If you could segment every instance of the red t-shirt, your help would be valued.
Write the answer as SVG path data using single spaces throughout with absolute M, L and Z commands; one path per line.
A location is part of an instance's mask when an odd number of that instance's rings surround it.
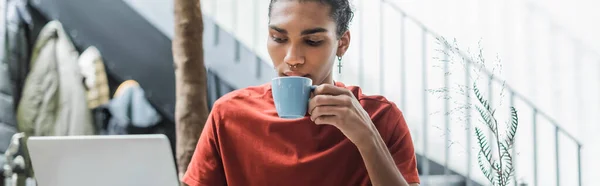
M 206 123 L 183 181 L 190 186 L 216 186 L 220 185 L 241 186 L 256 186 L 279 185 L 291 186 L 340 185 L 371 185 L 363 160 L 356 146 L 352 143 L 334 126 L 326 125 L 316 125 L 307 117 L 292 120 L 279 118 L 274 106 L 270 83 L 265 85 L 237 90 L 226 95 L 216 101 Z M 397 166 L 408 183 L 418 183 L 419 179 L 416 164 L 416 158 L 410 133 L 401 111 L 391 102 L 380 96 L 367 96 L 362 94 L 360 88 L 350 86 L 346 89 L 351 90 L 371 118 L 391 153 Z M 341 83 L 337 82 L 335 86 L 346 87 Z

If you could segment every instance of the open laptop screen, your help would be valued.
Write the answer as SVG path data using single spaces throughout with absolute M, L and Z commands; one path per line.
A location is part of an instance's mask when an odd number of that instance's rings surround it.
M 36 179 L 39 186 L 104 186 L 108 185 L 115 186 L 174 186 L 179 185 L 175 164 L 168 139 L 163 135 L 117 135 L 113 136 L 72 136 L 50 137 L 29 137 L 28 142 L 28 147 Z

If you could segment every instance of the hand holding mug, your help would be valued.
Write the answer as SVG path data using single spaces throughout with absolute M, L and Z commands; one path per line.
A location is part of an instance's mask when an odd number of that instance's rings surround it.
M 368 142 L 369 139 L 376 130 L 372 122 L 370 117 L 352 93 L 348 89 L 337 87 L 334 85 L 325 84 L 323 85 L 317 86 L 313 92 L 315 95 L 309 102 L 308 110 L 312 121 L 319 125 L 325 124 L 334 126 L 340 130 L 348 139 L 358 146 L 363 143 Z

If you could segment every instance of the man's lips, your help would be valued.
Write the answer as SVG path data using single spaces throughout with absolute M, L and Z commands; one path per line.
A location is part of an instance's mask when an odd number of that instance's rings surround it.
M 292 71 L 287 71 L 283 73 L 285 74 L 283 75 L 288 76 L 294 76 L 307 77 L 308 75 L 309 74 L 300 73 L 302 72 Z

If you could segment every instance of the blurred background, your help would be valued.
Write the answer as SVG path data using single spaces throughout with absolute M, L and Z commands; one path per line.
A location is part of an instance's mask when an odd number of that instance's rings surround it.
M 342 72 L 334 78 L 349 85 L 360 85 L 366 94 L 380 94 L 395 102 L 403 112 L 410 127 L 417 152 L 422 185 L 489 185 L 479 166 L 477 157 L 479 148 L 473 127 L 480 127 L 490 137 L 475 108 L 462 106 L 477 104 L 471 92 L 460 88 L 476 83 L 497 113 L 501 129 L 507 128 L 503 123 L 510 121 L 509 107 L 514 106 L 520 116 L 514 151 L 515 185 L 599 185 L 595 171 L 600 165 L 600 146 L 594 144 L 600 141 L 597 115 L 600 111 L 600 25 L 600 13 L 594 10 L 600 3 L 590 0 L 559 1 L 555 0 L 478 0 L 351 0 L 356 11 L 351 27 L 352 40 L 350 50 L 344 58 Z M 23 45 L 32 48 L 42 28 L 51 20 L 59 20 L 76 50 L 82 53 L 91 47 L 97 49 L 104 68 L 91 68 L 92 73 L 105 68 L 106 82 L 111 98 L 99 105 L 109 105 L 104 109 L 93 108 L 94 126 L 105 134 L 146 133 L 165 133 L 174 141 L 173 117 L 175 94 L 173 62 L 170 41 L 173 36 L 173 1 L 168 0 L 2 0 L 3 44 L 5 49 L 0 54 L 7 56 L 24 50 L 8 44 L 22 33 Z M 275 76 L 266 48 L 269 0 L 200 0 L 204 18 L 204 40 L 205 62 L 208 72 L 208 86 L 209 106 L 219 97 L 233 90 L 265 83 Z M 118 88 L 147 100 L 150 106 L 139 109 L 155 110 L 156 117 L 123 114 L 125 118 L 153 118 L 123 124 L 135 129 L 114 131 L 109 128 L 120 115 L 111 105 L 138 103 L 114 96 Z M 12 134 L 0 130 L 2 147 L 6 148 Z M 89 68 L 82 64 L 95 64 L 79 59 L 81 71 Z M 452 46 L 438 42 L 440 37 L 446 38 Z M 135 80 L 134 85 L 122 83 L 126 80 Z M 3 62 L 16 61 L 4 56 Z M 96 90 L 89 85 L 84 91 Z M 479 60 L 480 50 L 485 61 Z M 113 113 L 110 117 L 99 113 Z M 454 40 L 459 50 L 453 47 Z

